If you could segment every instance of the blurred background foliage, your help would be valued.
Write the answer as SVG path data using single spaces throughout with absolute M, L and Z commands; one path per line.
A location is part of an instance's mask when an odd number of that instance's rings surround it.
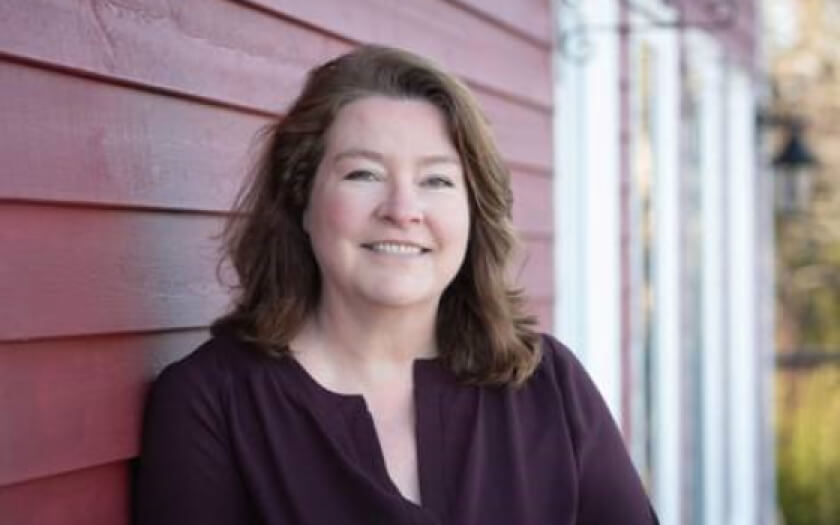
M 777 476 L 779 502 L 787 525 L 817 525 L 840 524 L 840 396 L 836 395 L 840 387 L 840 367 L 819 367 L 805 372 L 793 372 L 788 375 L 804 374 L 797 378 L 788 377 L 779 379 L 777 387 L 779 413 L 777 420 Z
M 811 196 L 808 207 L 797 212 L 778 212 L 776 217 L 777 327 L 776 341 L 778 352 L 776 379 L 777 488 L 781 514 L 786 525 L 840 525 L 840 0 L 765 0 L 763 7 L 768 31 L 767 54 L 771 91 L 768 111 L 773 114 L 795 118 L 804 124 L 804 139 L 820 162 L 811 175 Z M 783 130 L 774 130 L 769 150 L 775 152 L 785 139 Z

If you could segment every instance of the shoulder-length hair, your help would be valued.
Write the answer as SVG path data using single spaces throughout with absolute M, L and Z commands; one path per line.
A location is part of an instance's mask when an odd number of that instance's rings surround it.
M 534 330 L 535 318 L 525 313 L 523 293 L 509 284 L 509 270 L 517 243 L 511 220 L 512 196 L 509 171 L 504 164 L 473 96 L 460 81 L 419 56 L 397 49 L 365 45 L 311 70 L 301 93 L 281 121 L 265 129 L 265 149 L 247 183 L 239 193 L 222 235 L 224 256 L 229 258 L 238 277 L 232 310 L 214 322 L 211 329 L 215 335 L 225 330 L 255 344 L 258 349 L 273 355 L 288 354 L 288 344 L 317 305 L 321 290 L 320 274 L 309 240 L 302 227 L 302 215 L 308 201 L 313 180 L 325 148 L 325 134 L 341 109 L 350 102 L 372 95 L 424 100 L 438 107 L 445 119 L 448 133 L 461 158 L 467 184 L 471 221 L 467 251 L 463 265 L 440 299 L 436 323 L 436 337 L 440 359 L 463 382 L 479 384 L 520 384 L 534 371 L 541 356 L 539 337 Z

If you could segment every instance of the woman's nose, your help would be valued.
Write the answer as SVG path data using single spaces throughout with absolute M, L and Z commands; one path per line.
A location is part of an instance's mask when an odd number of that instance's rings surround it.
M 417 187 L 412 183 L 394 181 L 387 189 L 379 208 L 379 217 L 382 219 L 400 226 L 404 226 L 416 222 L 422 221 L 423 217 L 423 209 L 422 200 Z

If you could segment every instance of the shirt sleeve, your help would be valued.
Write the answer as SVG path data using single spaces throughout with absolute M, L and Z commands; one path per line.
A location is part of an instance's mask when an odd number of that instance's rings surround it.
M 219 374 L 215 376 L 202 367 L 205 363 L 189 362 L 189 359 L 167 367 L 154 384 L 147 402 L 136 483 L 134 508 L 136 525 L 180 525 L 192 523 L 207 525 L 241 525 L 253 522 L 247 503 L 247 497 L 232 456 L 223 413 L 223 385 Z
M 625 446 L 622 436 L 605 402 L 588 374 L 572 353 L 559 342 L 550 338 L 547 350 L 554 353 L 555 365 L 575 451 L 579 494 L 577 523 L 581 525 L 611 525 L 617 523 L 632 525 L 658 525 L 658 520 Z

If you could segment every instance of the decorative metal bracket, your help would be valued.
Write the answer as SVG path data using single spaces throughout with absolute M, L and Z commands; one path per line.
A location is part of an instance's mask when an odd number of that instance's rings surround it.
M 581 5 L 586 0 L 557 0 L 559 4 L 558 23 L 558 48 L 562 56 L 575 62 L 582 63 L 590 58 L 594 49 L 592 34 L 606 32 L 624 34 L 643 31 L 697 28 L 709 31 L 719 31 L 731 28 L 738 19 L 738 0 L 704 0 L 703 5 L 704 17 L 695 19 L 684 18 L 684 9 L 680 6 L 687 0 L 675 0 L 674 5 L 679 16 L 673 20 L 654 20 L 644 23 L 636 23 L 622 22 L 610 24 L 589 23 L 583 14 Z M 625 2 L 630 11 L 641 9 L 631 2 Z

